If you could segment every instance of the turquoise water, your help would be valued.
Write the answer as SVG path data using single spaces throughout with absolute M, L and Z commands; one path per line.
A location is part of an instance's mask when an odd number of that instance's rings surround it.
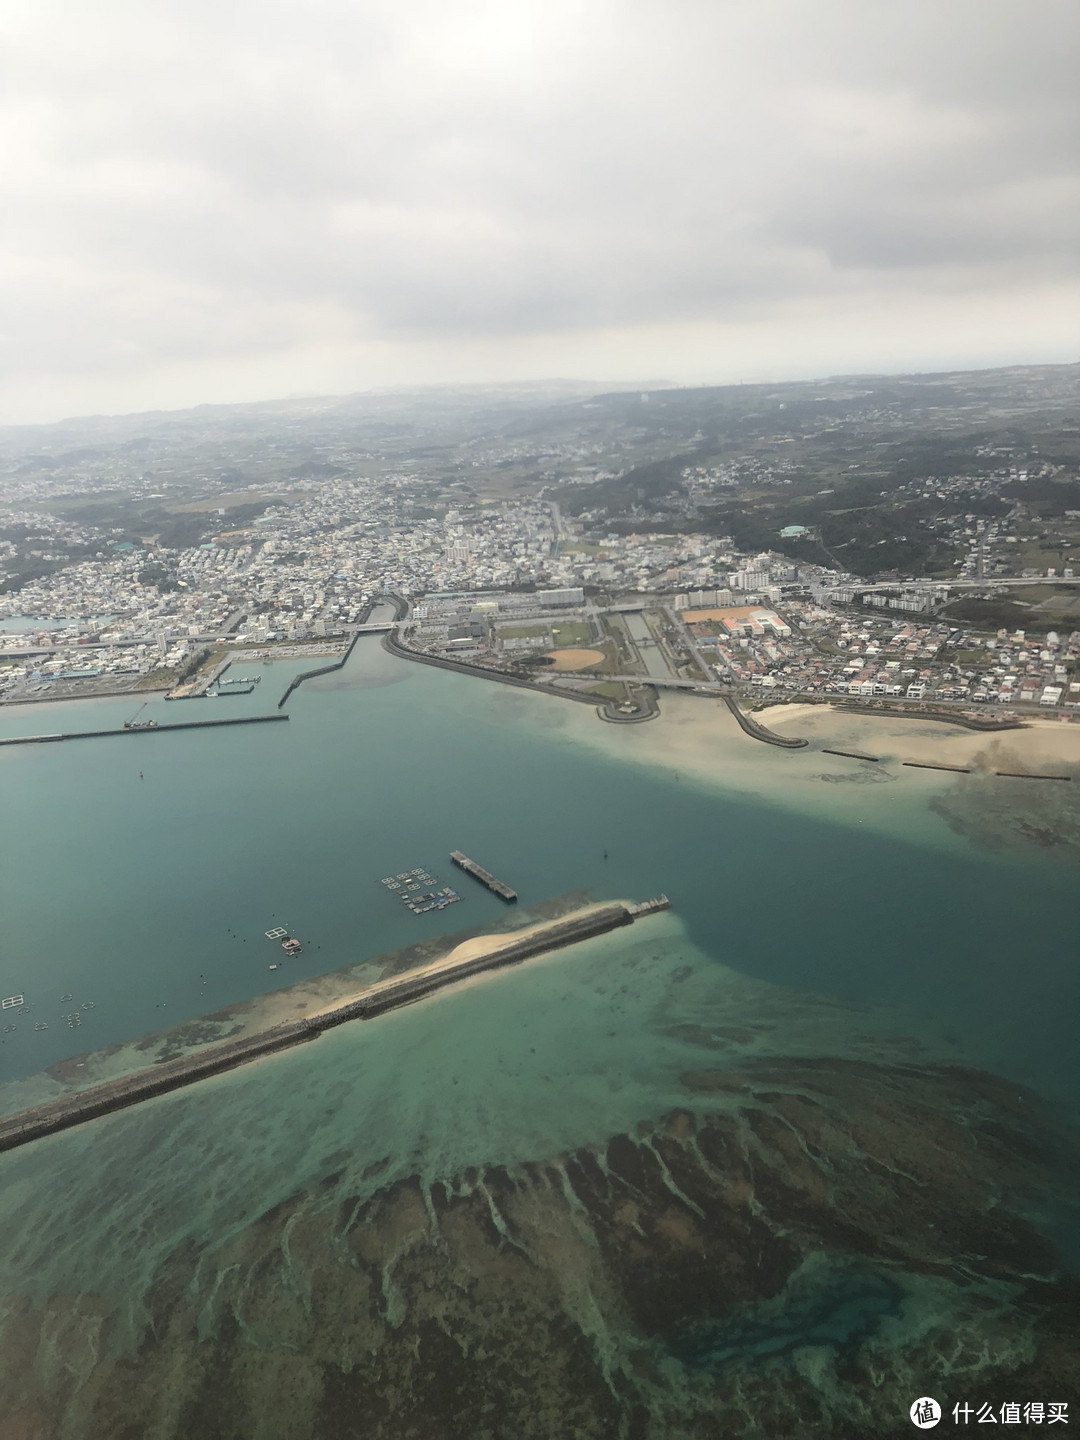
M 514 886 L 527 906 L 585 887 L 598 899 L 668 893 L 687 932 L 702 951 L 754 978 L 890 1008 L 911 1033 L 1065 1099 L 1076 1095 L 1070 1052 L 1080 984 L 1070 947 L 1077 917 L 1075 877 L 1063 865 L 1009 862 L 972 850 L 935 851 L 858 829 L 859 804 L 885 804 L 878 790 L 853 797 L 852 825 L 827 822 L 603 757 L 570 742 L 557 723 L 563 703 L 396 660 L 373 637 L 360 643 L 347 670 L 307 684 L 290 698 L 290 723 L 104 739 L 0 751 L 4 995 L 24 992 L 33 1009 L 0 1038 L 0 1074 L 7 1080 L 32 1073 L 68 1054 L 122 1041 L 439 933 L 492 923 L 504 917 L 503 903 L 452 869 L 448 851 L 462 848 Z M 124 699 L 0 710 L 0 730 L 13 734 L 120 724 L 134 708 Z M 152 704 L 142 714 L 169 720 L 271 712 L 287 680 L 305 661 L 257 668 L 265 678 L 252 695 L 212 701 Z M 382 876 L 422 865 L 465 897 L 448 911 L 415 918 L 378 882 Z M 262 933 L 280 923 L 305 942 L 304 955 L 272 971 L 282 954 Z M 74 1036 L 63 1017 L 89 1000 Z
M 1075 1107 L 1076 875 L 1052 855 L 1019 860 L 862 826 L 868 807 L 897 805 L 898 786 L 851 786 L 848 824 L 728 789 L 622 760 L 614 728 L 607 755 L 579 742 L 588 709 L 392 659 L 372 637 L 343 671 L 305 685 L 289 700 L 290 723 L 0 749 L 4 995 L 24 991 L 32 1009 L 0 1037 L 3 1079 L 16 1080 L 77 1051 L 97 1050 L 440 933 L 504 921 L 505 906 L 450 867 L 448 851 L 461 848 L 516 887 L 525 906 L 584 889 L 598 899 L 669 893 L 674 910 L 168 1096 L 0 1157 L 0 1428 L 52 1440 L 324 1437 L 713 1436 L 733 1412 L 774 1416 L 746 1434 L 892 1434 L 916 1394 L 984 1395 L 1036 1352 L 1035 1321 L 1053 1338 L 1056 1292 L 1037 1278 L 1051 1264 L 1014 1210 L 1050 1232 L 1065 1211 L 1039 1156 L 1039 1093 L 1059 1112 Z M 121 724 L 131 700 L 0 709 L 6 735 Z M 268 712 L 302 661 L 271 666 L 252 697 L 148 706 L 159 720 Z M 442 915 L 411 916 L 378 880 L 423 865 L 466 897 Z M 280 922 L 305 941 L 304 955 L 287 963 L 262 931 Z M 983 1065 L 1009 1084 L 927 1065 Z M 1021 1303 L 1024 1279 L 1036 1281 L 1036 1308 Z M 76 1033 L 63 1018 L 91 1000 Z M 782 753 L 777 765 L 818 764 Z

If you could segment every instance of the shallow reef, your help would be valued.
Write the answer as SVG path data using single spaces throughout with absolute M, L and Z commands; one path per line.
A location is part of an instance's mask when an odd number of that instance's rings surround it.
M 608 1142 L 510 1167 L 473 1168 L 443 1179 L 379 1181 L 391 1157 L 358 1175 L 347 1163 L 208 1246 L 185 1241 L 159 1264 L 143 1300 L 148 1317 L 136 1346 L 118 1343 L 116 1314 L 94 1293 L 58 1292 L 41 1304 L 9 1298 L 0 1330 L 0 1433 L 5 1440 L 144 1439 L 500 1440 L 507 1437 L 643 1440 L 909 1435 L 908 1404 L 918 1395 L 987 1401 L 1073 1398 L 1080 1389 L 1080 1316 L 1076 1292 L 1036 1217 L 1041 1200 L 1062 1180 L 1060 1139 L 1033 1096 L 983 1073 L 947 1066 L 749 1054 L 732 1059 L 728 1034 L 705 1025 L 680 1027 L 702 1065 L 681 1075 L 685 1104 Z

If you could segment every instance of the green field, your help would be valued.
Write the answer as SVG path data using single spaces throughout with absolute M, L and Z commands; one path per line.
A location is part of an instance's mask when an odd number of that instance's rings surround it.
M 582 622 L 566 620 L 556 626 L 552 626 L 553 641 L 556 648 L 562 648 L 586 646 L 591 642 L 592 630 L 590 626 Z
M 497 631 L 500 636 L 507 639 L 542 639 L 546 640 L 549 633 L 547 626 L 540 625 L 521 626 L 501 628 Z

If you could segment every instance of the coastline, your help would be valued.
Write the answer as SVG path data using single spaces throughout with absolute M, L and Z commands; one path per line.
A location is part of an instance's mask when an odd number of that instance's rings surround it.
M 873 753 L 892 758 L 976 764 L 989 747 L 1000 747 L 1033 768 L 1050 763 L 1080 765 L 1080 723 L 1025 715 L 1023 727 L 1000 730 L 971 730 L 936 717 L 925 717 L 927 729 L 920 728 L 919 717 L 865 714 L 830 705 L 796 704 L 771 706 L 758 713 L 764 724 L 782 734 L 796 729 L 814 744 L 828 744 L 858 734 Z
M 1056 850 L 1061 856 L 1080 843 L 1080 816 L 1070 820 L 1080 806 L 1080 725 L 1033 716 L 1025 728 L 998 732 L 974 731 L 936 721 L 921 726 L 908 718 L 855 714 L 824 705 L 798 704 L 769 707 L 755 717 L 777 736 L 808 741 L 800 749 L 767 745 L 743 732 L 723 701 L 676 693 L 667 694 L 656 724 L 634 727 L 597 726 L 573 707 L 558 707 L 555 716 L 531 705 L 524 696 L 506 707 L 538 727 L 560 729 L 570 742 L 621 763 L 644 766 L 727 795 L 936 849 L 966 853 L 972 844 L 993 849 L 991 829 L 1011 826 L 1018 851 L 1045 860 Z M 1070 773 L 1073 784 L 1026 783 L 996 773 L 1022 774 Z M 855 751 L 874 759 L 862 760 L 826 751 Z M 948 769 L 916 768 L 923 765 L 955 767 Z

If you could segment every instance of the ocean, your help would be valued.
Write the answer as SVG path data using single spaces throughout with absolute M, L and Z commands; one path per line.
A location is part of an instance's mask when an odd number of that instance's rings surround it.
M 5 1245 L 0 1410 L 40 1436 L 704 1435 L 737 1416 L 737 1433 L 886 1434 L 908 1385 L 994 1386 L 1041 1371 L 1066 1230 L 1078 1081 L 1071 1041 L 1078 1010 L 1076 868 L 1056 848 L 998 852 L 958 833 L 904 783 L 824 784 L 820 753 L 768 751 L 716 714 L 716 767 L 707 784 L 678 752 L 645 764 L 640 727 L 603 726 L 590 709 L 394 659 L 368 638 L 343 671 L 307 683 L 289 699 L 289 722 L 0 749 L 4 995 L 24 994 L 29 1007 L 0 1038 L 0 1085 L 21 1096 L 27 1079 L 80 1051 L 100 1051 L 449 931 L 503 924 L 507 907 L 449 863 L 461 849 L 515 887 L 525 908 L 581 891 L 598 900 L 669 894 L 672 912 L 176 1094 L 0 1158 L 0 1231 Z M 135 706 L 129 699 L 0 710 L 4 735 L 121 724 Z M 252 696 L 148 706 L 160 720 L 268 712 L 301 664 L 242 664 L 263 677 Z M 380 878 L 420 866 L 463 895 L 448 911 L 413 917 Z M 961 1333 L 979 1359 L 942 1367 L 933 1336 Z M 304 941 L 303 955 L 287 962 L 263 932 L 280 924 Z

